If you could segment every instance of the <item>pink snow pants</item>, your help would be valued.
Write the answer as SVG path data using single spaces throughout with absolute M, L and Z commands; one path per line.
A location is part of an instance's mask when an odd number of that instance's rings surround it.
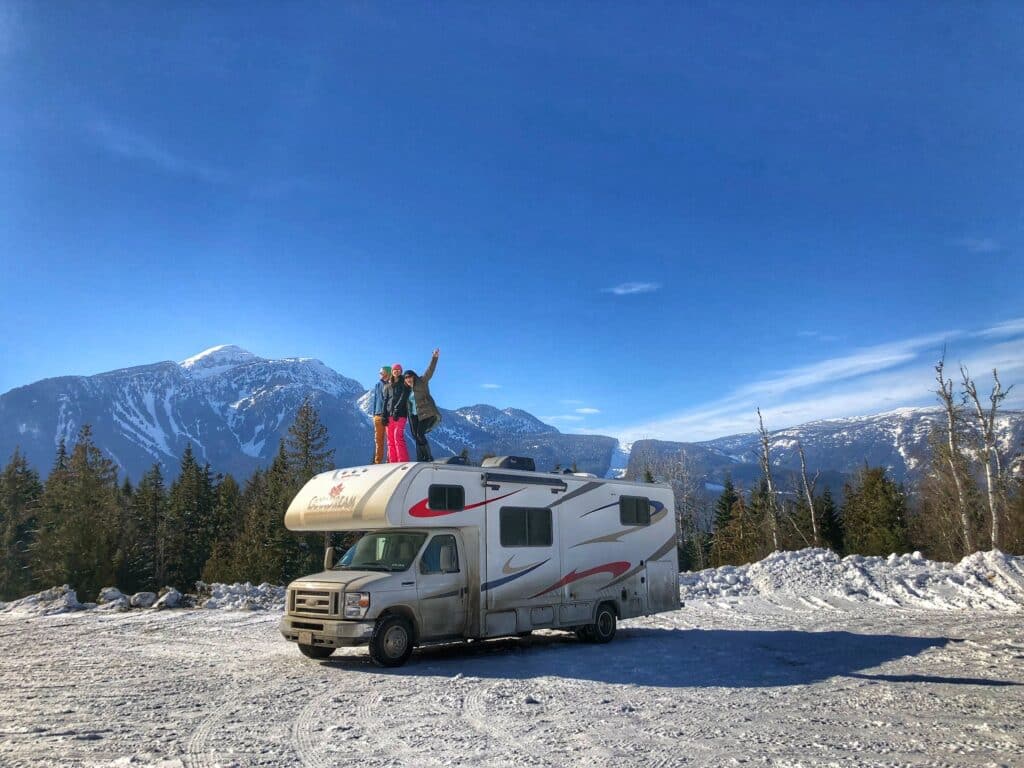
M 386 428 L 387 433 L 388 459 L 388 463 L 405 462 L 409 462 L 409 456 L 404 434 L 407 418 L 403 417 L 396 419 L 390 419 Z

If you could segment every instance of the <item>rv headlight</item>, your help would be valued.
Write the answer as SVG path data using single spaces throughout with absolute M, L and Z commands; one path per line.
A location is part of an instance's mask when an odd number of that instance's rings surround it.
M 370 602 L 370 594 L 365 592 L 345 593 L 344 608 L 344 614 L 345 618 L 353 618 L 357 619 L 365 616 L 369 608 Z

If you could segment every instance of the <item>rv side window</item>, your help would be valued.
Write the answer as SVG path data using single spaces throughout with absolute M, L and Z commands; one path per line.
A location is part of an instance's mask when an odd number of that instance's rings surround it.
M 502 547 L 549 547 L 553 543 L 551 510 L 546 508 L 502 507 L 500 511 L 500 542 Z
M 457 549 L 455 537 L 448 534 L 434 536 L 426 548 L 421 558 L 420 570 L 422 574 L 458 573 L 459 567 Z
M 622 525 L 638 526 L 646 526 L 650 524 L 650 501 L 645 497 L 621 496 L 619 504 L 620 510 L 620 521 Z
M 465 508 L 465 492 L 463 486 L 453 485 L 430 485 L 428 491 L 428 507 L 433 510 L 459 511 Z

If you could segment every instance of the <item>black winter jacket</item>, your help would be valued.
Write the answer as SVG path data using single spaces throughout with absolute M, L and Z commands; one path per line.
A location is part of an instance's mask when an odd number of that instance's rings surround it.
M 386 385 L 385 390 L 385 413 L 389 419 L 407 418 L 408 414 L 408 400 L 410 391 L 401 378 L 397 381 Z

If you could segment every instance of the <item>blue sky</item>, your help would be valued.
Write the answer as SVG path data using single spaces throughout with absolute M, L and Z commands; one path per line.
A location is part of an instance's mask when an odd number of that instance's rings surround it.
M 930 401 L 932 365 L 943 349 L 979 375 L 994 364 L 1024 390 L 1024 133 L 1024 12 L 1018 4 L 865 3 L 777 4 L 502 4 L 247 4 L 244 11 L 200 4 L 8 2 L 0 10 L 0 392 L 42 378 L 187 357 L 214 344 L 235 343 L 266 357 L 313 356 L 368 385 L 382 362 L 422 368 L 436 345 L 443 351 L 434 395 L 447 408 L 481 402 L 524 408 L 567 430 L 694 440 L 754 428 L 759 404 L 773 427 Z

